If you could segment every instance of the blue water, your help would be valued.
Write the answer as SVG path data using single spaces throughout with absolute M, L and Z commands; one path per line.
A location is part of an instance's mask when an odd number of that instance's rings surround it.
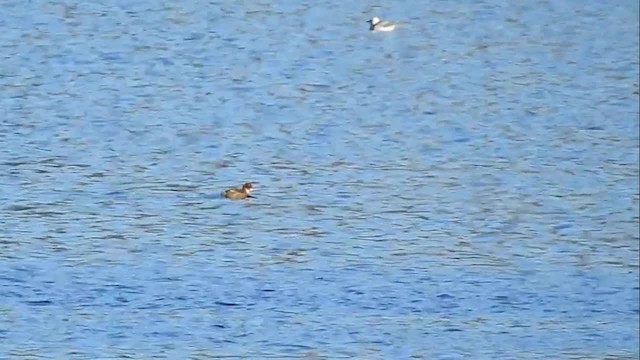
M 2 1 L 0 11 L 0 359 L 206 359 L 210 358 L 391 359 L 631 359 L 639 357 L 639 24 L 638 1 L 416 1 L 372 3 L 353 1 L 93 1 Z M 247 201 L 226 201 L 219 196 L 223 188 L 253 181 L 256 197 Z M 370 33 L 365 21 L 375 15 L 400 22 L 394 33 Z

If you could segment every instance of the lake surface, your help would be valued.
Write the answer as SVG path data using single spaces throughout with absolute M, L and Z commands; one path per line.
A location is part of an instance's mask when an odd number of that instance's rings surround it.
M 4 359 L 287 359 L 636 359 L 639 355 L 639 39 L 638 1 L 415 1 L 374 3 L 355 1 L 175 1 L 2 1 L 0 19 L 0 357 Z M 222 189 L 253 181 L 256 197 L 245 202 L 221 199 Z M 371 33 L 365 21 L 375 15 L 400 22 L 395 33 Z

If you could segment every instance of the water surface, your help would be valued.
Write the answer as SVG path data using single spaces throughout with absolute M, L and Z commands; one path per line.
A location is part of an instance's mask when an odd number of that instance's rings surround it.
M 48 359 L 166 358 L 451 359 L 530 359 L 637 358 L 639 354 L 638 7 L 637 1 L 523 1 L 407 2 L 382 6 L 340 1 L 223 2 L 185 1 L 179 4 L 113 0 L 100 2 L 4 1 L 0 15 L 0 110 L 0 358 Z M 220 190 L 247 181 L 255 182 L 256 199 L 232 202 L 219 198 Z M 365 21 L 374 15 L 400 22 L 394 33 L 369 33 Z

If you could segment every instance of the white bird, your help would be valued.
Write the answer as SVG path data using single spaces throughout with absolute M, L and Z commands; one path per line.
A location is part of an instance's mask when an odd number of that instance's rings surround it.
M 377 17 L 373 17 L 372 19 L 367 21 L 370 25 L 370 30 L 373 31 L 382 31 L 387 32 L 392 31 L 395 29 L 396 25 L 395 23 L 388 21 L 382 21 Z

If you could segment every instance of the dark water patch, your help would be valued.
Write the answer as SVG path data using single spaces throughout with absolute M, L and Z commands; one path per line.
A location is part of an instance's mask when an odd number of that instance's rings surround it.
M 463 330 L 459 328 L 445 328 L 444 331 L 449 332 L 462 332 Z
M 233 307 L 240 306 L 243 304 L 237 303 L 228 302 L 222 301 L 215 301 L 214 304 L 227 307 Z
M 55 304 L 52 301 L 48 300 L 31 300 L 29 301 L 25 301 L 25 304 L 33 306 L 47 306 Z
M 23 205 L 18 204 L 14 205 L 11 205 L 5 208 L 5 210 L 10 211 L 22 212 L 25 211 L 32 210 L 37 208 L 37 206 L 33 205 Z

